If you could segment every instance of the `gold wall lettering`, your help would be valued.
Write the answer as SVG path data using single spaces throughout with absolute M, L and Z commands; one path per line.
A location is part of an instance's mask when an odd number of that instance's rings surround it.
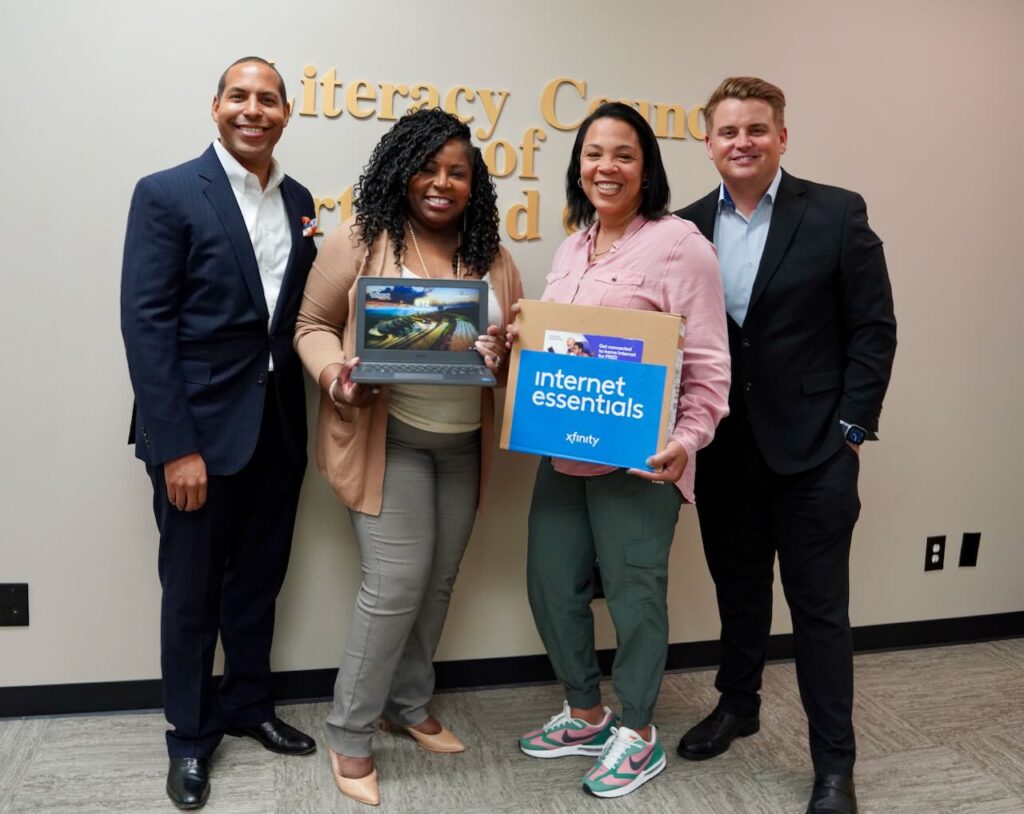
M 303 66 L 300 97 L 291 99 L 292 112 L 300 117 L 336 119 L 347 115 L 355 120 L 395 121 L 403 114 L 427 107 L 441 107 L 472 128 L 473 135 L 482 142 L 482 154 L 489 171 L 499 182 L 514 176 L 523 181 L 538 181 L 535 155 L 549 136 L 541 126 L 528 126 L 517 143 L 501 137 L 492 141 L 511 94 L 508 89 L 480 88 L 461 83 L 443 90 L 428 82 L 405 83 L 375 82 L 362 78 L 343 80 L 335 66 L 322 71 L 312 63 Z M 586 80 L 560 76 L 547 83 L 540 93 L 539 110 L 546 126 L 565 132 L 576 130 L 583 119 L 603 103 L 616 99 L 601 95 L 590 97 Z M 700 104 L 687 109 L 680 104 L 634 99 L 617 99 L 633 107 L 650 123 L 658 139 L 704 141 Z M 540 240 L 540 190 L 532 188 L 520 190 L 524 198 L 508 207 L 503 222 L 507 237 L 514 242 Z M 354 189 L 350 184 L 338 196 L 318 196 L 314 200 L 319 227 L 316 234 L 323 234 L 326 216 L 336 214 L 338 224 L 353 216 Z M 563 205 L 561 221 L 566 233 L 570 232 L 565 223 L 566 209 Z
M 532 241 L 540 239 L 539 220 L 539 203 L 540 197 L 538 189 L 524 190 L 526 202 L 513 204 L 507 211 L 505 221 L 506 232 L 512 241 Z M 525 229 L 520 225 L 525 217 Z
M 357 79 L 346 82 L 339 77 L 335 66 L 321 73 L 315 65 L 306 65 L 303 70 L 302 89 L 302 104 L 298 111 L 300 116 L 336 118 L 346 112 L 355 118 L 364 119 L 373 117 L 385 121 L 393 121 L 404 112 L 412 112 L 422 107 L 440 107 L 458 117 L 465 123 L 476 121 L 482 125 L 475 128 L 474 135 L 481 140 L 489 140 L 494 133 L 511 91 L 456 85 L 444 94 L 433 84 L 422 82 L 410 85 L 385 82 L 374 84 L 365 79 Z M 344 104 L 339 104 L 338 93 L 344 88 Z M 409 100 L 400 113 L 396 109 L 403 103 L 399 100 Z
M 564 131 L 576 130 L 584 118 L 605 102 L 618 101 L 634 107 L 651 124 L 658 139 L 684 139 L 691 137 L 703 141 L 704 135 L 699 125 L 699 107 L 692 108 L 689 117 L 681 105 L 668 103 L 603 96 L 597 96 L 588 102 L 587 81 L 560 77 L 550 81 L 541 92 L 540 109 L 545 122 L 553 128 Z

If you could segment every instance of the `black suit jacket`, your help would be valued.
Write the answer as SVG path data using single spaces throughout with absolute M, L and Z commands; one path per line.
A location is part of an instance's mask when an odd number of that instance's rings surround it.
M 839 419 L 865 427 L 874 438 L 897 344 L 891 288 L 881 242 L 868 225 L 866 207 L 861 195 L 846 190 L 801 180 L 783 172 L 773 210 L 769 231 L 743 327 L 728 319 L 733 378 L 730 399 L 731 414 L 720 425 L 706 453 L 712 457 L 733 443 L 743 422 L 749 420 L 760 451 L 771 469 L 783 475 L 808 470 L 835 454 L 843 443 Z M 694 223 L 712 241 L 720 191 L 716 190 L 675 214 Z
M 224 170 L 212 146 L 197 159 L 139 180 L 133 195 L 124 248 L 121 295 L 121 325 L 135 398 L 130 441 L 136 441 L 136 456 L 154 466 L 196 450 L 203 455 L 209 475 L 227 475 L 238 471 L 250 460 L 259 435 L 267 384 L 268 361 L 272 353 L 286 446 L 292 459 L 304 460 L 306 452 L 306 421 L 302 367 L 291 345 L 296 318 L 308 271 L 317 252 L 312 236 L 303 237 L 300 218 L 315 216 L 309 191 L 286 175 L 280 187 L 293 242 L 273 321 L 268 330 L 269 313 L 251 240 Z

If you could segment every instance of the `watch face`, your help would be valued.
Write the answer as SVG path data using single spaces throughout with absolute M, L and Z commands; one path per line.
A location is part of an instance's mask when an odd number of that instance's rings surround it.
M 856 445 L 859 445 L 863 443 L 865 439 L 865 432 L 862 428 L 855 426 L 851 426 L 846 433 L 846 440 Z

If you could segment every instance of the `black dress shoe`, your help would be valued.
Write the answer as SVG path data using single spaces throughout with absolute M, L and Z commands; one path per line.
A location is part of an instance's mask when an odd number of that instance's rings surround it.
M 316 744 L 314 739 L 285 723 L 275 716 L 274 718 L 252 727 L 230 728 L 226 729 L 226 734 L 239 737 L 249 737 L 255 739 L 268 750 L 273 752 L 291 755 L 306 755 L 316 751 Z
M 166 791 L 173 804 L 179 809 L 190 810 L 201 808 L 207 801 L 209 794 L 209 763 L 207 758 L 183 757 L 171 757 L 166 786 Z
M 816 775 L 813 789 L 809 804 L 806 810 L 806 814 L 857 814 L 856 794 L 852 777 L 836 774 Z
M 713 758 L 727 751 L 734 738 L 749 736 L 759 731 L 759 716 L 741 717 L 717 708 L 711 714 L 684 734 L 677 748 L 677 753 L 684 758 L 697 761 Z

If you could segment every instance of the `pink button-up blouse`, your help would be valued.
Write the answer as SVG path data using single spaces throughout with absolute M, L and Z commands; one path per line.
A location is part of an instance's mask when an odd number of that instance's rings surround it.
M 730 365 L 722 283 L 715 249 L 690 222 L 671 215 L 650 221 L 638 216 L 608 252 L 587 266 L 598 225 L 568 237 L 557 250 L 542 298 L 547 301 L 659 311 L 686 317 L 686 326 L 677 417 L 671 439 L 681 444 L 688 454 L 688 463 L 677 485 L 685 498 L 692 503 L 697 451 L 711 442 L 718 422 L 728 414 Z M 582 476 L 605 474 L 615 468 L 562 459 L 554 459 L 555 470 L 566 474 Z

